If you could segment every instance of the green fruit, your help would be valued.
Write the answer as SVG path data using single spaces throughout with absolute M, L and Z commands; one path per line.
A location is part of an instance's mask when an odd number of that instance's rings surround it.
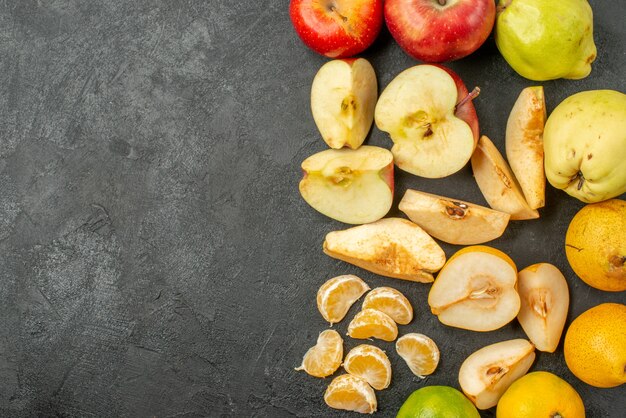
M 591 64 L 596 57 L 596 47 L 593 40 L 593 19 L 591 7 L 586 0 L 500 0 L 498 7 L 499 12 L 496 19 L 495 30 L 496 44 L 502 55 L 514 70 L 524 77 L 539 81 L 561 78 L 578 79 L 588 76 L 591 70 Z
M 401 407 L 397 414 L 396 418 L 480 418 L 480 415 L 472 403 L 460 392 L 452 387 L 444 386 L 428 386 L 415 391 L 410 395 Z
M 546 123 L 543 136 L 546 177 L 551 184 L 584 202 L 591 203 L 602 201 L 618 196 L 626 191 L 626 94 L 611 90 L 593 90 L 578 93 L 569 97 L 559 104 L 550 115 Z

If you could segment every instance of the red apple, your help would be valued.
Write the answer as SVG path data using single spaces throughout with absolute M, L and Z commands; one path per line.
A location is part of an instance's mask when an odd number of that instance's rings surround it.
M 350 57 L 361 52 L 370 46 L 379 34 L 383 20 L 383 0 L 290 0 L 290 18 L 297 33 L 304 43 L 314 51 L 331 58 L 339 58 Z
M 466 56 L 478 49 L 488 37 L 494 25 L 496 11 L 494 0 L 385 0 L 384 13 L 387 26 L 392 36 L 403 49 L 414 58 L 427 62 L 441 62 L 455 60 Z

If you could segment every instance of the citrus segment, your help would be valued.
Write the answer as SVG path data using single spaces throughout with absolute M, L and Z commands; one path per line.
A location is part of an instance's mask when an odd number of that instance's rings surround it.
M 402 293 L 395 289 L 388 287 L 379 287 L 368 293 L 364 300 L 362 308 L 365 309 L 374 309 L 385 313 L 393 319 L 397 323 L 403 325 L 410 323 L 413 318 L 413 309 L 409 301 Z
M 332 408 L 370 414 L 376 411 L 377 407 L 377 402 L 375 392 L 364 379 L 348 374 L 335 377 L 328 387 L 324 395 L 324 399 L 327 405 Z
M 390 362 L 384 351 L 377 347 L 371 345 L 363 344 L 352 349 L 347 355 L 343 363 L 343 367 L 348 373 L 365 379 L 374 389 L 379 390 L 387 388 L 390 384 L 392 371 Z
M 349 325 L 348 330 L 348 335 L 353 338 L 360 339 L 377 338 L 386 341 L 393 341 L 397 338 L 398 332 L 397 326 L 393 319 L 386 314 L 377 310 L 371 309 L 364 309 L 356 315 Z
M 342 275 L 328 280 L 319 289 L 317 295 L 317 303 L 318 309 L 326 321 L 328 321 L 331 325 L 340 321 L 344 318 L 351 306 L 366 292 L 371 288 L 367 285 L 363 280 L 356 276 L 352 275 Z
M 396 343 L 396 351 L 405 361 L 413 373 L 418 377 L 422 378 L 433 373 L 437 368 L 440 357 L 440 353 L 438 347 L 432 339 L 422 334 L 414 333 L 410 333 L 400 337 Z
M 343 340 L 337 331 L 333 330 L 324 330 L 318 337 L 316 345 L 310 348 L 304 356 L 301 366 L 295 369 L 298 371 L 303 370 L 310 375 L 316 377 L 325 377 L 331 375 L 340 367 L 343 356 Z

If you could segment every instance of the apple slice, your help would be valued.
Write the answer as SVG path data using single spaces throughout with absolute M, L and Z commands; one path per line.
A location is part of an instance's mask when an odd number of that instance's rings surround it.
M 477 408 L 482 410 L 490 408 L 496 405 L 500 398 L 512 383 L 527 373 L 535 358 L 534 346 L 525 339 L 514 339 L 493 344 L 480 349 L 469 356 L 462 364 L 459 371 L 459 383 L 466 396 L 475 404 Z
M 470 245 L 483 243 L 501 237 L 508 224 L 510 215 L 506 213 L 497 211 L 481 206 L 459 200 L 409 189 L 405 193 L 399 205 L 399 209 L 403 212 L 415 223 L 421 227 L 430 235 L 445 242 L 458 245 Z
M 429 293 L 428 300 L 432 313 L 438 316 L 439 320 L 446 325 L 476 331 L 489 331 L 497 329 L 512 321 L 518 314 L 520 307 L 520 298 L 515 288 L 517 279 L 517 270 L 513 261 L 505 254 L 497 249 L 485 246 L 472 246 L 464 248 L 453 255 L 440 272 Z
M 546 263 L 539 263 L 523 269 L 518 276 L 518 290 L 521 300 L 521 304 L 518 319 L 528 337 L 539 351 L 554 352 L 558 346 L 565 324 L 569 306 L 569 292 L 567 282 L 562 273 L 553 265 Z
M 543 132 L 547 116 L 543 86 L 526 87 L 519 96 L 508 118 L 506 130 L 506 155 L 514 174 L 518 180 L 527 202 L 532 209 L 536 209 L 545 206 L 545 185 L 546 181 L 544 168 Z
M 361 224 L 375 221 L 383 217 L 390 210 L 393 200 L 393 155 L 387 150 L 379 147 L 369 146 L 364 146 L 356 150 L 343 149 L 339 150 L 326 150 L 313 155 L 305 160 L 302 164 L 304 176 L 299 185 L 300 192 L 305 201 L 315 209 L 325 215 L 342 222 L 350 224 Z
M 399 218 L 386 218 L 374 223 L 359 226 L 340 231 L 331 232 L 327 235 L 323 245 L 323 250 L 327 255 L 347 262 L 380 275 L 419 282 L 433 282 L 433 272 L 438 271 L 445 263 L 445 253 L 433 239 L 418 226 L 407 220 Z
M 377 84 L 376 75 L 372 66 L 366 59 L 357 59 L 335 60 L 328 62 L 321 67 L 313 81 L 311 91 L 311 108 L 314 120 L 324 140 L 330 148 L 339 149 L 345 146 L 354 149 L 358 148 L 364 141 L 372 125 L 377 97 Z
M 517 220 L 534 219 L 539 217 L 539 213 L 528 205 L 516 180 L 507 163 L 495 146 L 486 136 L 482 136 L 474 153 L 471 158 L 471 163 L 476 181 L 482 193 L 489 204 L 494 209 L 511 214 L 511 220 Z
M 466 95 L 460 96 L 461 90 L 468 93 L 461 81 L 451 70 L 432 65 L 418 65 L 403 71 L 385 88 L 378 101 L 375 111 L 375 121 L 379 129 L 389 133 L 394 144 L 392 151 L 396 165 L 403 170 L 422 177 L 435 178 L 445 177 L 458 171 L 468 162 L 476 145 L 478 126 L 475 110 Z

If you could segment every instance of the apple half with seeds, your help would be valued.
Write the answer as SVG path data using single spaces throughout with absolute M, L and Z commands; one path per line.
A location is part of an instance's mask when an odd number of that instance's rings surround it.
M 478 94 L 479 88 L 469 94 L 460 78 L 451 70 L 441 66 L 424 64 L 412 67 L 399 74 L 383 91 L 377 103 L 375 111 L 375 122 L 379 129 L 389 133 L 394 144 L 391 150 L 396 164 L 400 169 L 422 177 L 433 178 L 441 178 L 457 172 L 469 161 L 478 140 L 478 120 L 471 100 Z
M 403 212 L 415 223 L 421 227 L 432 236 L 445 242 L 458 245 L 471 245 L 478 244 L 493 240 L 501 236 L 507 227 L 510 218 L 509 214 L 464 201 L 445 197 L 409 189 L 405 193 L 399 205 L 399 209 Z
M 304 176 L 299 185 L 300 194 L 308 204 L 321 213 L 329 217 L 348 224 L 360 224 L 374 222 L 387 214 L 393 202 L 393 156 L 389 151 L 383 148 L 371 146 L 363 146 L 356 150 L 343 149 L 339 150 L 326 150 L 315 154 L 303 161 L 302 166 Z

